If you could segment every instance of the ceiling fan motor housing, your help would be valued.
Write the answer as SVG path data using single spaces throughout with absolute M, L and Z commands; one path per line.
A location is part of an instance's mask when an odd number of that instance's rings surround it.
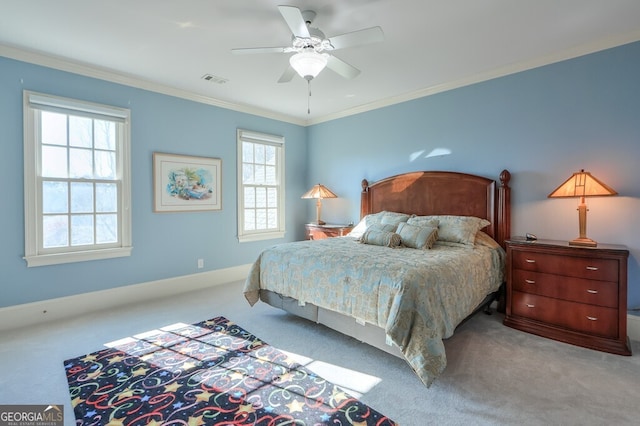
M 301 12 L 302 17 L 305 23 L 308 25 L 312 23 L 316 16 L 316 12 L 315 12 L 311 10 L 306 10 Z
M 292 36 L 292 44 L 294 48 L 298 49 L 313 48 L 318 52 L 324 50 L 328 50 L 332 47 L 329 42 L 326 38 L 324 33 L 317 28 L 312 27 L 308 27 L 310 36 L 311 37 L 307 38 Z

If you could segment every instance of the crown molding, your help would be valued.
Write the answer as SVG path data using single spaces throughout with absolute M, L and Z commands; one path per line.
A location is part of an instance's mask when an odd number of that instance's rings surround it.
M 0 44 L 0 55 L 12 59 L 46 67 L 128 86 L 166 95 L 231 110 L 303 126 L 307 125 L 306 121 L 268 110 L 240 104 L 233 103 L 179 89 L 115 71 L 110 69 L 99 67 L 39 52 L 31 51 Z
M 229 102 L 164 85 L 137 77 L 120 73 L 116 71 L 70 60 L 38 52 L 21 49 L 0 44 L 0 56 L 107 81 L 227 109 L 302 126 L 310 126 L 370 111 L 490 80 L 590 54 L 631 43 L 640 41 L 640 30 L 616 35 L 549 55 L 500 67 L 484 73 L 474 74 L 458 80 L 443 83 L 344 110 L 313 119 L 305 120 L 274 112 L 270 110 Z
M 362 105 L 333 114 L 329 114 L 319 118 L 305 121 L 307 126 L 321 123 L 389 106 L 451 90 L 525 71 L 590 54 L 631 43 L 640 41 L 640 30 L 633 32 L 617 35 L 579 46 L 549 55 L 525 61 L 518 62 L 494 69 L 484 73 L 476 74 L 457 80 L 436 85 Z

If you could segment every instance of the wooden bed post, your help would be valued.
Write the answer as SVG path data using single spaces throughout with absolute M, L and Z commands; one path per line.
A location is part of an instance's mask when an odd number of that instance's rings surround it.
M 370 206 L 369 203 L 369 184 L 366 178 L 361 181 L 362 190 L 361 195 L 361 200 L 360 219 L 362 219 L 365 215 L 369 213 Z
M 510 237 L 510 226 L 511 222 L 510 217 L 511 217 L 510 190 L 509 184 L 511 177 L 511 175 L 509 171 L 505 169 L 500 173 L 500 185 L 498 189 L 498 216 L 497 221 L 498 223 L 497 236 L 496 240 L 502 247 L 506 249 L 505 241 Z

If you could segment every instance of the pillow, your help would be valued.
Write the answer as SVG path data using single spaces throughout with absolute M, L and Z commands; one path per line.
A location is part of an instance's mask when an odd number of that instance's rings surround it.
M 360 220 L 360 221 L 347 235 L 357 238 L 361 238 L 364 233 L 368 227 L 375 223 L 380 223 L 382 213 L 373 214 L 367 215 Z
M 432 216 L 421 216 L 411 217 L 407 223 L 417 225 L 429 220 L 439 220 L 438 231 L 438 240 L 474 246 L 477 232 L 491 223 L 487 220 L 471 216 L 437 215 Z
M 368 227 L 366 231 L 383 232 L 396 232 L 397 227 L 396 225 L 388 224 L 376 223 L 378 224 L 373 224 Z
M 374 226 L 369 227 L 358 241 L 362 243 L 366 244 L 390 247 L 397 247 L 401 244 L 401 239 L 399 235 L 392 231 L 385 230 L 386 227 L 390 227 L 394 225 L 388 225 L 378 226 L 374 225 Z
M 419 249 L 431 249 L 433 245 L 438 238 L 438 231 L 437 224 L 435 227 L 429 226 L 419 226 L 406 223 L 400 223 L 396 232 L 400 235 L 402 245 L 412 248 Z
M 374 224 L 378 224 L 382 223 L 387 224 L 397 225 L 402 222 L 406 222 L 410 216 L 406 214 L 384 211 L 381 212 L 367 215 L 351 230 L 351 232 L 346 235 L 357 238 L 361 238 L 367 228 Z
M 410 217 L 410 215 L 402 213 L 390 212 L 384 211 L 380 223 L 385 224 L 398 225 L 407 221 Z
M 479 231 L 476 235 L 475 244 L 484 246 L 495 249 L 501 247 L 496 241 L 483 231 Z
M 419 216 L 413 215 L 408 219 L 407 223 L 418 226 L 425 227 L 439 227 L 439 221 L 436 216 Z

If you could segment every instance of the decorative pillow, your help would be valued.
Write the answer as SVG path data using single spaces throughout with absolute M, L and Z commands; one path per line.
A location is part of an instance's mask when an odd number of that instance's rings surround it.
M 364 233 L 371 225 L 383 223 L 388 224 L 397 225 L 402 222 L 406 222 L 410 216 L 406 214 L 384 211 L 382 212 L 366 215 L 351 231 L 348 235 L 349 236 L 357 238 L 361 238 Z
M 388 224 L 376 223 L 378 224 L 373 224 L 367 228 L 367 231 L 382 232 L 396 232 L 397 226 L 392 224 Z
M 406 222 L 411 217 L 408 214 L 392 212 L 384 211 L 380 223 L 385 224 L 400 225 L 398 224 Z
M 373 224 L 381 222 L 383 212 L 378 213 L 367 215 L 360 220 L 360 222 L 346 235 L 357 238 L 361 238 L 364 233 L 367 229 L 367 228 Z
M 402 245 L 412 248 L 419 249 L 431 249 L 433 245 L 438 238 L 438 231 L 437 224 L 435 227 L 429 226 L 419 226 L 406 223 L 400 223 L 396 232 L 400 235 Z
M 401 241 L 400 235 L 396 234 L 395 232 L 391 231 L 384 230 L 384 227 L 388 227 L 393 225 L 384 225 L 380 227 L 374 225 L 367 229 L 359 240 L 359 242 L 366 244 L 383 246 L 390 247 L 396 247 L 400 245 Z
M 413 215 L 408 219 L 407 223 L 418 226 L 425 227 L 439 227 L 439 221 L 436 216 L 419 216 Z
M 464 244 L 474 246 L 477 232 L 491 223 L 487 220 L 471 216 L 435 215 L 431 216 L 422 216 L 410 218 L 407 223 L 415 225 L 423 223 L 429 220 L 439 220 L 438 231 L 438 240 Z
M 496 241 L 483 231 L 479 231 L 476 235 L 475 244 L 478 245 L 486 246 L 490 248 L 496 249 L 501 247 Z

